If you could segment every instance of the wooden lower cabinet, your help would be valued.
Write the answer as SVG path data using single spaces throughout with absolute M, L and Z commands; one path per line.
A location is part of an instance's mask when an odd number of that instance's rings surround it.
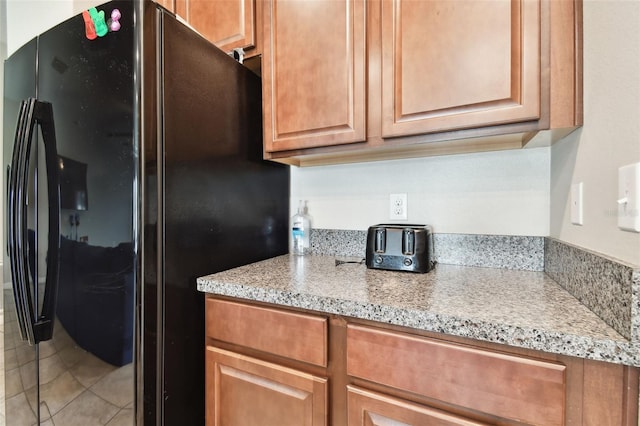
M 323 378 L 232 352 L 208 346 L 206 354 L 207 373 L 206 386 L 207 397 L 206 420 L 207 426 L 243 426 L 250 425 L 273 426 L 320 426 L 327 425 L 327 380 Z
M 455 425 L 638 426 L 639 369 L 622 365 L 553 354 L 338 316 L 223 298 L 208 297 L 206 304 L 206 426 L 301 426 L 448 426 Z
M 486 425 L 486 423 L 481 423 L 450 414 L 445 412 L 384 395 L 353 386 L 348 386 L 348 426 L 391 426 L 414 425 L 445 426 L 473 426 Z

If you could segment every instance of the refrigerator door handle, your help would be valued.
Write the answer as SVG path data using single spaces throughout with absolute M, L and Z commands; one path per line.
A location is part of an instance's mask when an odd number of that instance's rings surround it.
M 45 287 L 41 312 L 34 326 L 35 343 L 52 339 L 55 316 L 59 279 L 60 243 L 60 201 L 59 178 L 59 166 L 52 103 L 36 101 L 36 119 L 40 124 L 45 150 L 45 159 L 47 182 L 48 204 L 48 232 L 47 265 Z
M 20 108 L 16 129 L 12 159 L 9 171 L 7 202 L 7 238 L 14 299 L 20 333 L 22 340 L 33 341 L 33 334 L 29 335 L 30 327 L 27 326 L 31 321 L 28 315 L 26 307 L 29 303 L 25 300 L 26 274 L 24 270 L 24 263 L 20 261 L 24 250 L 22 246 L 21 233 L 23 218 L 20 205 L 24 202 L 22 188 L 19 182 L 19 178 L 24 172 L 22 171 L 26 134 L 28 127 L 28 101 L 22 101 Z
M 24 322 L 20 326 L 22 336 L 30 345 L 51 339 L 53 330 L 58 282 L 60 235 L 60 215 L 58 159 L 52 108 L 51 104 L 31 98 L 22 102 L 16 137 L 11 170 L 9 204 L 11 225 L 9 229 L 10 239 L 10 254 L 15 298 L 19 321 Z M 45 284 L 41 312 L 37 312 L 33 291 L 37 289 L 38 274 L 33 273 L 34 289 L 28 284 L 29 260 L 28 231 L 26 209 L 26 196 L 28 192 L 29 162 L 35 124 L 40 125 L 45 151 L 45 158 L 48 198 L 48 239 Z

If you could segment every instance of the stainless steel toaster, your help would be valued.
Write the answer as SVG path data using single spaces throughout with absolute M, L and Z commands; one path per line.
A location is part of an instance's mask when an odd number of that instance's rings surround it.
M 433 241 L 431 227 L 427 225 L 379 224 L 368 228 L 366 252 L 366 266 L 369 268 L 424 273 L 429 272 L 433 266 Z

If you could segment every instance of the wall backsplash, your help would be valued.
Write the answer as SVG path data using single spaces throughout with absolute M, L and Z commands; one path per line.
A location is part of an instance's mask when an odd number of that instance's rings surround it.
M 439 263 L 467 266 L 471 266 L 540 271 L 544 271 L 544 237 L 457 234 L 442 234 L 434 233 L 434 260 Z M 313 229 L 311 235 L 311 247 L 313 253 L 318 254 L 349 256 L 365 256 L 367 231 Z
M 640 336 L 640 324 L 632 324 L 632 318 L 637 318 L 640 311 L 638 296 L 640 284 L 640 270 L 620 262 L 563 242 L 552 238 L 545 238 L 545 271 L 550 277 L 622 335 L 628 339 L 636 341 Z

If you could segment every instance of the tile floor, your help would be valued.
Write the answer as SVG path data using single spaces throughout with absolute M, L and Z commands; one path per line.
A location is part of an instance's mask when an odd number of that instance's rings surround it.
M 51 341 L 40 343 L 40 374 L 41 378 L 40 397 L 41 424 L 46 426 L 105 425 L 110 426 L 133 425 L 133 397 L 134 393 L 133 382 L 134 373 L 132 364 L 117 368 L 101 360 L 78 347 L 58 323 L 54 328 L 54 337 Z M 5 416 L 11 419 L 10 426 L 29 426 L 37 424 L 34 409 L 37 400 L 35 383 L 32 377 L 35 367 L 35 351 L 20 339 L 17 322 L 7 318 L 7 324 L 3 320 L 5 315 L 15 316 L 14 312 L 2 312 L 2 303 L 0 299 L 0 375 L 0 426 L 5 426 Z

